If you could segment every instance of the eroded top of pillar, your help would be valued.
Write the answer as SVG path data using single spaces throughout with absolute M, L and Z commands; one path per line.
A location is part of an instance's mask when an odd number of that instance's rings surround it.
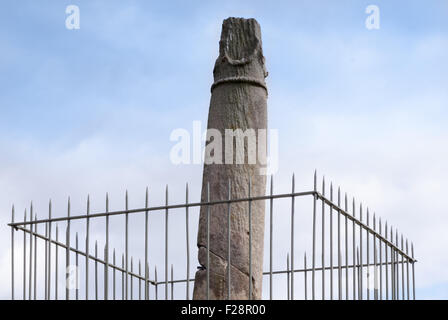
M 260 86 L 267 90 L 265 80 L 268 74 L 265 67 L 265 60 L 263 55 L 261 33 L 260 26 L 255 19 L 234 18 L 230 17 L 223 21 L 220 43 L 219 55 L 216 61 L 213 72 L 214 76 L 214 82 L 211 89 L 212 91 L 221 84 L 231 82 L 245 82 Z

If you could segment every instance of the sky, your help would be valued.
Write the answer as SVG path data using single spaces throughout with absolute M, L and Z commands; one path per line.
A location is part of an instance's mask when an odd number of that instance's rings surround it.
M 175 165 L 170 160 L 171 132 L 180 127 L 192 132 L 193 121 L 201 121 L 205 128 L 222 21 L 229 16 L 255 18 L 261 26 L 267 70 L 269 128 L 279 130 L 279 169 L 275 177 L 277 192 L 289 191 L 292 172 L 296 174 L 296 190 L 310 190 L 314 171 L 364 203 L 413 241 L 418 262 L 416 266 L 417 299 L 448 299 L 447 234 L 448 218 L 444 187 L 447 180 L 448 98 L 447 89 L 448 5 L 446 1 L 215 1 L 76 1 L 1 1 L 0 13 L 0 298 L 10 299 L 10 233 L 11 205 L 15 205 L 18 221 L 32 200 L 38 216 L 47 215 L 48 200 L 52 199 L 56 216 L 65 214 L 67 197 L 71 197 L 73 212 L 83 213 L 88 193 L 92 199 L 92 211 L 104 211 L 104 196 L 109 191 L 112 208 L 123 209 L 125 190 L 130 194 L 130 207 L 143 207 L 145 187 L 149 186 L 153 205 L 163 204 L 166 184 L 170 185 L 170 203 L 184 202 L 185 183 L 189 182 L 191 198 L 199 200 L 203 166 L 196 164 Z M 80 10 L 80 30 L 68 30 L 65 25 L 67 5 L 77 5 Z M 380 29 L 368 30 L 365 25 L 367 5 L 376 4 L 380 11 Z M 184 238 L 173 232 L 171 248 L 174 261 Z M 154 226 L 154 251 L 159 252 L 158 238 L 160 230 Z M 287 255 L 280 241 L 290 241 L 279 236 L 280 255 Z M 173 217 L 173 230 L 183 226 Z M 195 233 L 192 228 L 191 245 L 194 250 Z M 161 252 L 154 255 L 155 260 L 163 258 Z M 154 225 L 163 221 L 154 217 Z M 20 252 L 20 243 L 16 243 L 16 251 Z

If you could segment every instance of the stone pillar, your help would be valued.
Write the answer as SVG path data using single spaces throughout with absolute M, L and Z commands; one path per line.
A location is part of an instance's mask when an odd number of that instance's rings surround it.
M 249 178 L 252 185 L 251 196 L 265 195 L 266 177 L 262 172 L 266 162 L 266 135 L 259 135 L 258 129 L 267 129 L 267 88 L 264 80 L 267 75 L 265 68 L 260 27 L 255 19 L 229 18 L 223 21 L 219 54 L 213 72 L 214 76 L 208 121 L 208 129 L 215 129 L 222 134 L 222 164 L 213 163 L 209 164 L 210 156 L 206 154 L 203 177 L 201 200 L 206 202 L 207 182 L 210 186 L 210 201 L 224 200 L 228 198 L 228 181 L 231 181 L 231 195 L 233 199 L 249 197 Z M 231 299 L 249 299 L 249 235 L 248 202 L 240 202 L 231 204 Z M 227 204 L 210 206 L 210 299 L 227 299 L 227 271 L 229 267 L 227 260 L 228 219 Z M 261 299 L 262 279 L 265 202 L 261 201 L 253 201 L 252 209 L 252 299 Z M 198 257 L 201 268 L 196 272 L 194 291 L 194 299 L 206 299 L 207 251 L 207 207 L 201 207 L 198 234 Z M 248 143 L 244 143 L 244 164 L 236 164 L 236 140 L 225 138 L 225 129 L 241 129 L 244 133 L 248 129 L 253 129 L 257 133 L 256 146 L 257 153 L 256 162 L 248 163 Z M 226 144 L 233 147 L 234 159 L 225 159 Z M 206 143 L 213 143 L 212 139 Z

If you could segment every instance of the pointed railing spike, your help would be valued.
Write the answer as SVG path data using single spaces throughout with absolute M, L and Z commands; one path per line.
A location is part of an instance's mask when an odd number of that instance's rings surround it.
M 295 222 L 294 224 L 295 212 L 295 198 L 293 195 L 291 198 L 291 270 L 293 270 L 294 270 L 294 250 L 295 252 L 294 245 L 294 236 L 295 236 L 294 232 Z M 292 271 L 291 276 L 291 300 L 294 300 L 294 272 Z M 295 177 L 293 173 L 292 178 L 292 188 L 291 193 L 294 194 L 295 190 Z
M 287 300 L 290 300 L 290 262 L 289 253 L 287 253 Z
M 186 184 L 186 196 L 185 205 L 186 213 L 185 217 L 186 239 L 186 300 L 189 300 L 190 286 L 189 288 L 190 282 L 190 251 L 189 242 L 190 244 L 189 235 L 189 209 L 188 205 L 189 201 L 189 187 L 187 182 Z
M 325 203 L 322 199 L 322 212 L 321 216 L 322 226 L 322 233 L 321 231 L 322 240 L 321 244 L 322 244 L 321 258 L 322 266 L 322 300 L 325 300 Z M 325 196 L 325 176 L 323 176 L 322 183 L 322 194 L 324 198 Z
M 15 291 L 14 293 L 15 287 L 15 282 L 14 284 L 15 279 L 14 268 L 15 270 L 14 260 L 15 262 L 14 249 L 14 227 L 11 227 L 11 300 L 14 300 L 15 298 Z M 11 219 L 11 223 L 14 223 L 15 207 L 13 203 L 12 208 Z
M 125 300 L 128 300 L 128 282 L 129 274 L 128 270 L 129 252 L 129 212 L 128 214 L 129 205 L 128 190 L 126 190 L 125 195 L 125 208 L 126 212 L 125 217 Z
M 145 266 L 147 266 L 148 264 L 148 231 L 149 233 L 148 227 L 149 229 L 148 222 L 148 210 L 146 210 L 145 213 L 145 262 Z M 145 267 L 145 283 L 144 287 L 145 293 L 145 300 L 149 300 L 149 286 L 148 282 L 149 278 L 149 270 Z M 150 188 L 146 187 L 145 196 L 145 208 L 147 209 L 149 206 L 149 189 Z
M 23 300 L 26 300 L 26 254 L 27 250 L 26 239 L 26 232 L 23 232 Z M 24 220 L 22 221 L 26 222 L 27 220 L 27 211 L 25 208 L 24 215 Z M 26 227 L 26 225 L 22 225 L 24 226 L 25 229 Z
M 168 236 L 168 222 L 169 224 L 168 216 L 168 207 L 167 209 L 166 207 L 165 213 L 165 300 L 168 300 L 168 277 L 169 279 L 168 270 L 168 241 L 169 237 Z M 168 204 L 168 185 L 166 185 L 165 203 L 167 208 Z M 209 249 L 210 248 L 206 249 L 209 250 Z
M 48 240 L 49 238 L 48 245 L 48 274 L 47 278 L 48 282 L 48 289 L 47 293 L 48 295 L 47 299 L 50 300 L 51 298 L 51 261 L 52 263 L 51 256 L 51 245 L 52 239 L 51 241 L 52 235 L 52 201 L 50 198 L 49 203 L 49 212 L 48 217 L 49 221 L 48 226 Z

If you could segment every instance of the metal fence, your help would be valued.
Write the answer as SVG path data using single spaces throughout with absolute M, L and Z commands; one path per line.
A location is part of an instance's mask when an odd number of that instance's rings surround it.
M 268 259 L 264 273 L 263 298 L 278 299 L 273 289 L 281 280 L 277 276 L 285 276 L 286 299 L 327 299 L 352 300 L 371 299 L 380 300 L 415 299 L 415 262 L 413 245 L 395 230 L 366 210 L 364 221 L 362 204 L 356 205 L 354 199 L 349 202 L 347 195 L 341 195 L 340 187 L 335 192 L 331 183 L 327 197 L 325 178 L 318 192 L 317 177 L 315 172 L 313 191 L 295 192 L 295 183 L 293 175 L 291 192 L 280 194 L 273 193 L 273 180 L 271 176 L 268 195 L 203 202 L 189 203 L 189 192 L 187 184 L 185 202 L 180 204 L 169 204 L 167 186 L 165 205 L 149 207 L 149 193 L 146 189 L 145 207 L 130 210 L 127 191 L 124 210 L 109 211 L 109 197 L 106 195 L 105 212 L 91 213 L 89 197 L 86 212 L 72 216 L 69 198 L 66 213 L 63 217 L 53 217 L 51 200 L 48 209 L 48 218 L 38 219 L 31 204 L 28 217 L 25 209 L 24 221 L 16 222 L 14 205 L 12 209 L 11 234 L 11 298 L 37 299 L 58 299 L 62 295 L 58 290 L 61 272 L 64 280 L 65 299 L 160 299 L 159 289 L 164 289 L 163 299 L 173 299 L 175 287 L 181 284 L 185 285 L 185 293 L 179 298 L 190 299 L 194 278 L 190 272 L 190 211 L 195 208 L 207 207 L 208 217 L 214 206 L 227 204 L 229 216 L 227 229 L 230 236 L 230 214 L 233 203 L 244 202 L 265 201 L 268 217 L 266 227 L 265 255 Z M 168 220 L 171 212 L 180 209 L 185 213 L 185 234 L 180 236 L 186 239 L 185 277 L 174 280 L 173 265 L 169 265 L 169 245 L 170 233 Z M 164 214 L 164 239 L 161 243 L 164 248 L 164 280 L 158 280 L 156 267 L 152 273 L 149 269 L 148 219 L 151 214 Z M 274 222 L 276 215 L 285 215 L 285 211 L 275 212 L 273 203 L 281 199 L 291 201 L 287 212 L 289 223 L 287 232 L 290 241 L 281 245 L 289 247 L 286 259 L 286 268 L 274 269 Z M 311 248 L 305 248 L 302 267 L 297 267 L 297 230 L 294 220 L 298 213 L 295 206 L 296 200 L 304 198 L 311 200 L 311 212 L 300 212 L 300 215 L 309 215 L 311 222 Z M 144 214 L 143 259 L 134 268 L 134 258 L 130 257 L 129 250 L 129 219 L 136 214 Z M 111 235 L 110 219 L 117 216 L 124 217 L 124 234 L 118 235 L 125 242 L 120 265 L 115 249 L 110 251 L 110 239 L 117 234 Z M 98 253 L 98 246 L 95 240 L 94 251 L 90 252 L 92 244 L 90 225 L 94 221 L 104 224 L 105 247 L 101 258 Z M 80 249 L 78 232 L 71 231 L 71 225 L 77 221 L 82 223 L 84 230 L 84 250 Z M 65 239 L 61 241 L 58 234 L 62 224 L 65 228 Z M 15 243 L 17 231 L 23 232 L 23 242 Z M 232 240 L 229 235 L 227 259 L 231 262 L 230 248 Z M 84 276 L 84 287 L 82 292 L 79 286 L 81 272 Z M 22 294 L 17 292 L 16 282 L 22 285 Z M 43 226 L 46 233 L 40 233 L 39 226 Z M 253 232 L 249 217 L 249 233 Z M 249 267 L 251 264 L 251 251 L 249 251 Z M 231 279 L 229 274 L 227 284 L 229 288 Z M 65 255 L 65 262 L 61 265 L 60 261 Z M 229 289 L 227 298 L 232 299 Z M 181 240 L 173 245 L 182 245 Z M 17 277 L 17 271 L 24 272 Z M 250 241 L 248 251 L 253 245 Z M 307 257 L 306 249 L 311 252 Z

